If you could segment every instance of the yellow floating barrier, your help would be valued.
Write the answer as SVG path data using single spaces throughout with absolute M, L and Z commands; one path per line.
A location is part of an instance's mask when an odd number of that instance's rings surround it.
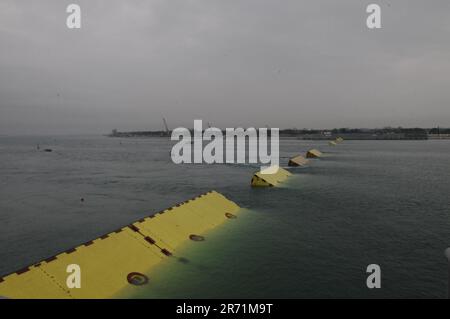
M 337 137 L 336 140 L 337 143 L 340 143 L 344 141 L 345 140 L 341 137 Z
M 300 155 L 295 157 L 294 157 L 289 160 L 288 165 L 291 166 L 304 166 L 308 164 L 310 162 L 306 158 Z
M 256 187 L 271 187 L 276 186 L 285 181 L 288 177 L 292 175 L 291 173 L 286 170 L 279 167 L 272 167 L 262 171 L 256 172 L 253 176 L 251 182 L 251 186 Z
M 337 142 L 335 141 L 329 141 L 329 143 L 327 143 L 331 146 L 336 146 L 337 144 Z
M 153 216 L 142 219 L 116 231 L 25 268 L 0 279 L 0 296 L 12 298 L 109 298 L 117 296 L 125 289 L 140 289 L 139 285 L 152 283 L 147 275 L 151 269 L 165 259 L 171 256 L 179 245 L 188 240 L 205 240 L 201 234 L 231 218 L 235 218 L 240 207 L 217 192 L 213 191 L 177 205 Z M 66 267 L 73 264 L 80 266 L 81 288 L 68 288 L 67 281 L 69 274 Z
M 196 199 L 190 200 L 180 204 L 177 207 L 171 208 L 155 215 L 144 219 L 133 224 L 141 234 L 154 241 L 160 247 L 169 251 L 172 251 L 192 235 L 198 235 L 219 225 L 232 216 L 239 210 L 239 206 L 225 198 L 224 196 L 216 192 L 206 195 L 202 195 Z
M 308 151 L 306 155 L 307 158 L 319 158 L 323 156 L 323 154 L 319 151 L 316 149 L 312 149 Z

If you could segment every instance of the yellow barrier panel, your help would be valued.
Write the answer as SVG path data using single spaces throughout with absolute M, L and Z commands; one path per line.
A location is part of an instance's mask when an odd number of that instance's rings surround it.
M 51 275 L 45 272 L 37 266 L 32 266 L 5 277 L 1 283 L 0 281 L 0 296 L 10 298 L 70 298 L 69 291 L 60 284 L 52 279 Z
M 292 175 L 291 173 L 284 169 L 278 167 L 277 171 L 275 173 L 271 174 L 265 174 L 261 173 L 261 171 L 255 173 L 252 178 L 251 182 L 251 186 L 256 187 L 271 187 L 276 186 L 285 181 L 288 177 Z
M 128 226 L 43 261 L 0 279 L 0 295 L 9 298 L 107 298 L 117 296 L 121 290 L 126 288 L 139 289 L 139 285 L 150 280 L 145 274 L 164 259 L 169 257 L 180 244 L 190 239 L 195 240 L 202 239 L 201 234 L 230 218 L 234 218 L 239 209 L 237 205 L 217 192 L 213 191 L 177 205 L 153 216 L 145 218 Z M 81 288 L 68 288 L 66 281 L 70 274 L 67 270 L 67 266 L 73 264 L 80 266 L 81 274 Z
M 291 166 L 304 166 L 308 164 L 310 162 L 307 159 L 302 156 L 299 155 L 299 156 L 294 157 L 289 160 L 288 165 Z
M 319 151 L 316 149 L 312 149 L 308 151 L 306 155 L 307 158 L 318 158 L 322 157 L 323 154 Z
M 22 274 L 16 273 L 6 277 L 0 285 L 0 295 L 10 298 L 99 298 L 110 297 L 128 284 L 127 279 L 128 274 L 135 272 L 143 273 L 148 271 L 166 257 L 157 246 L 151 245 L 140 235 L 129 228 L 124 228 L 117 231 L 48 259 L 30 267 L 30 270 Z M 70 274 L 67 270 L 67 266 L 72 264 L 79 265 L 81 270 L 81 288 L 69 289 L 65 283 Z
M 337 137 L 336 140 L 337 143 L 340 143 L 344 141 L 345 140 L 341 137 Z
M 327 143 L 331 146 L 336 146 L 337 144 L 337 142 L 335 141 L 329 141 L 329 143 Z
M 145 236 L 151 238 L 157 245 L 170 251 L 172 251 L 192 235 L 199 235 L 210 229 L 214 228 L 228 219 L 227 215 L 233 216 L 239 211 L 239 206 L 228 200 L 217 192 L 211 192 L 206 195 L 203 195 L 192 200 L 182 203 L 171 209 L 158 214 L 151 218 L 146 218 L 142 221 L 132 224 Z

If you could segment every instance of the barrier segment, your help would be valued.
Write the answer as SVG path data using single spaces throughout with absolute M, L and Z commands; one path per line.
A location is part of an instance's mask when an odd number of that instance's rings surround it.
M 235 215 L 240 207 L 217 192 L 213 191 L 177 205 L 153 216 L 148 217 L 99 238 L 40 262 L 10 275 L 0 278 L 0 296 L 12 298 L 110 298 L 119 295 L 123 289 L 141 289 L 140 284 L 151 284 L 151 279 L 142 274 L 151 273 L 152 268 L 171 256 L 179 245 L 196 237 L 191 235 L 199 236 L 206 231 L 221 224 L 228 219 L 227 214 Z M 78 264 L 81 269 L 81 288 L 69 289 L 66 284 L 69 275 L 66 271 L 69 264 Z
M 323 155 L 319 150 L 315 149 L 312 149 L 308 151 L 306 155 L 307 158 L 319 158 L 323 156 Z
M 127 285 L 127 275 L 132 272 L 146 272 L 166 257 L 159 248 L 145 241 L 142 236 L 127 227 L 106 235 L 100 238 L 77 247 L 43 261 L 31 267 L 31 271 L 22 274 L 16 273 L 6 277 L 0 285 L 0 295 L 10 298 L 102 298 L 110 297 Z M 65 283 L 69 275 L 66 271 L 69 264 L 78 264 L 81 269 L 81 289 L 69 289 Z
M 36 266 L 31 266 L 26 269 L 24 273 L 19 272 L 11 274 L 3 278 L 0 284 L 0 296 L 8 298 L 16 298 L 20 299 L 27 298 L 34 298 L 32 299 L 41 298 L 56 298 L 60 299 L 67 298 L 71 298 L 70 292 L 63 286 L 40 268 Z
M 292 175 L 290 172 L 284 169 L 278 167 L 277 171 L 275 173 L 271 174 L 263 174 L 259 171 L 254 174 L 251 181 L 251 186 L 256 187 L 270 187 L 277 186 L 281 183 L 285 181 L 288 177 Z
M 225 214 L 236 214 L 240 208 L 234 203 L 225 198 L 224 196 L 216 192 L 211 192 L 206 195 L 202 195 L 197 198 L 190 200 L 155 215 L 151 218 L 147 218 L 133 224 L 145 236 L 149 237 L 159 246 L 170 251 L 174 250 L 187 239 L 192 235 L 199 235 L 219 225 L 228 219 Z
M 300 155 L 299 155 L 290 159 L 288 163 L 289 166 L 306 166 L 309 162 L 310 161 Z

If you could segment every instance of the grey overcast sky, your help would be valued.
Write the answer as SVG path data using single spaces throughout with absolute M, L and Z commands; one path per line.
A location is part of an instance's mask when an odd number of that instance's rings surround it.
M 450 0 L 374 0 L 369 1 L 347 0 L 119 0 L 0 0 L 0 134 L 46 134 L 107 133 L 111 130 L 162 129 L 162 116 L 167 118 L 170 126 L 193 126 L 193 119 L 202 119 L 218 127 L 254 127 L 307 128 L 409 126 L 450 126 Z M 366 26 L 366 6 L 376 2 L 382 7 L 382 30 L 369 30 Z M 66 7 L 71 3 L 80 4 L 82 12 L 82 29 L 70 31 L 66 26 Z

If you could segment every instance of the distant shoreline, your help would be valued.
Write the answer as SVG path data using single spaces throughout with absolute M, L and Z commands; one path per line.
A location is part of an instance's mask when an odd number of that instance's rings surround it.
M 280 138 L 285 138 L 303 140 L 333 140 L 340 136 L 346 140 L 442 140 L 450 139 L 450 129 L 432 128 L 434 129 L 416 128 L 384 128 L 382 129 L 335 129 L 329 130 L 283 129 L 279 131 Z M 112 137 L 133 138 L 139 137 L 141 138 L 154 137 L 170 137 L 172 131 L 137 131 L 121 132 L 114 130 L 106 136 Z M 226 131 L 222 131 L 224 135 Z

